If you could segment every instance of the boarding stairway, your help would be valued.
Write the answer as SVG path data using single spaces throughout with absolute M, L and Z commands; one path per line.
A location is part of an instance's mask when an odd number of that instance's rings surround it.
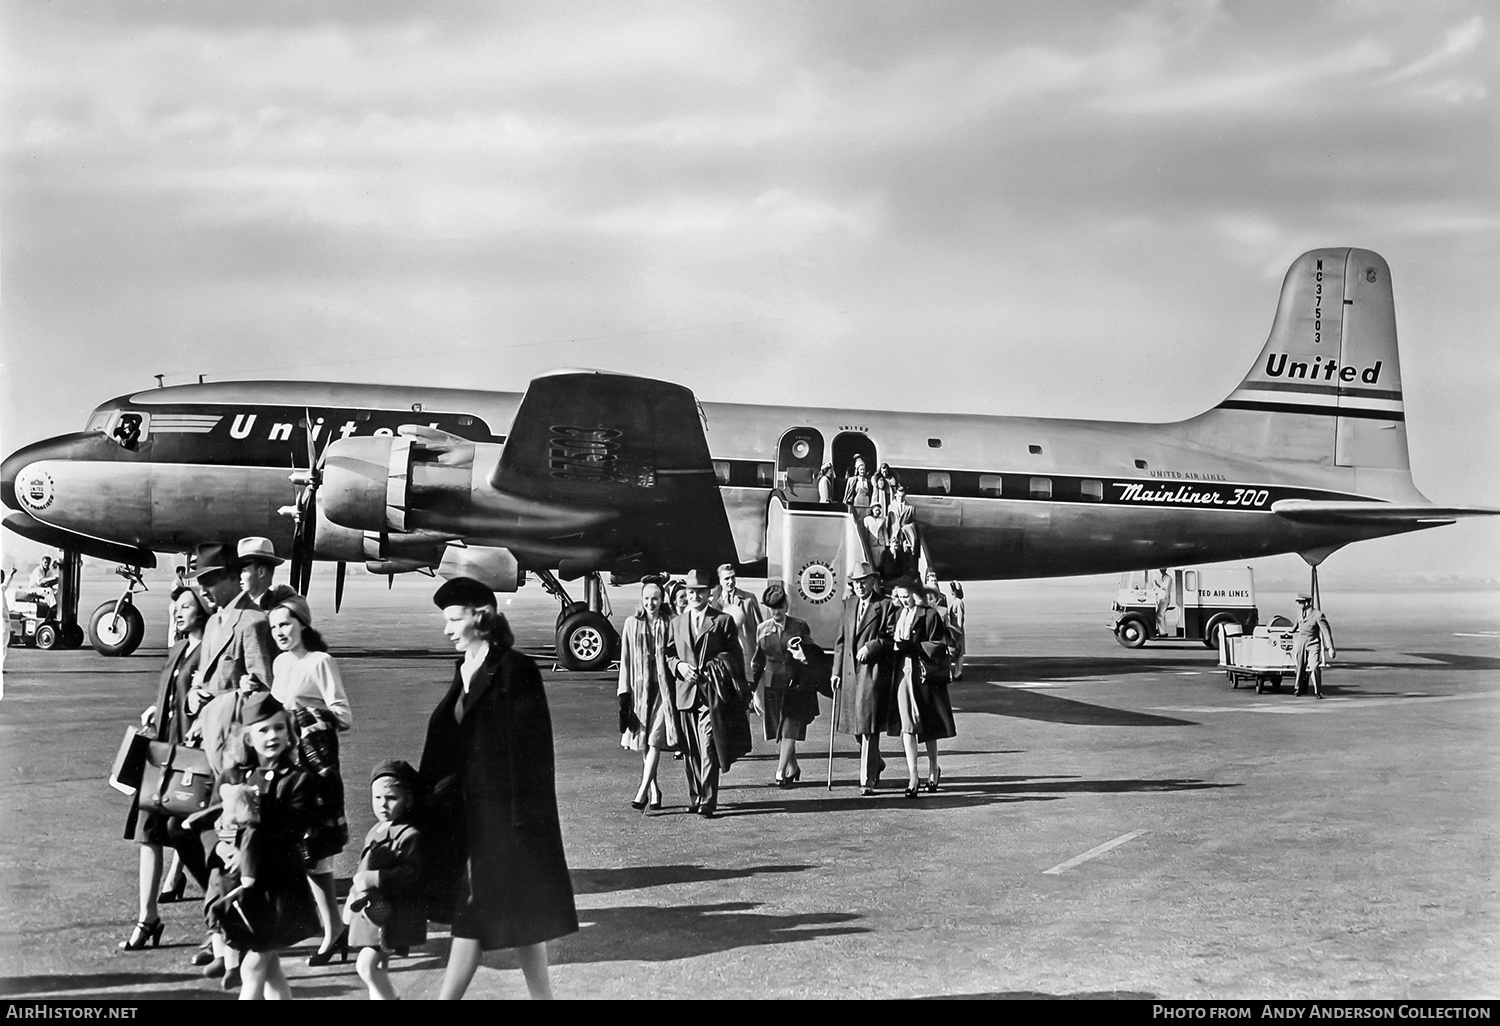
M 844 597 L 851 592 L 851 575 L 863 561 L 873 563 L 869 535 L 848 508 L 838 505 L 790 501 L 779 490 L 770 497 L 766 534 L 767 579 L 782 581 L 789 600 L 789 614 L 808 622 L 815 643 L 831 648 L 838 633 Z M 924 573 L 928 564 L 928 553 L 921 529 L 917 527 L 917 574 Z

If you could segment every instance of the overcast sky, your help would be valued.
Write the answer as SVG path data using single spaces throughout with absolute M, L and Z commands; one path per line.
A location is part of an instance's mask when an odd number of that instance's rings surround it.
M 1500 506 L 1500 352 L 1495 298 L 1500 269 L 1496 8 L 1472 2 L 1036 3 L 1009 2 L 457 3 L 44 3 L 5 4 L 1 448 L 79 428 L 98 401 L 155 383 L 261 377 L 394 382 L 520 390 L 535 373 L 560 366 L 597 366 L 678 380 L 706 399 L 1150 420 L 1176 420 L 1212 406 L 1237 384 L 1265 340 L 1286 266 L 1313 246 L 1360 245 L 1392 264 L 1415 481 L 1435 502 Z M 1331 560 L 1464 573 L 1500 566 L 1497 525 L 1474 523 L 1348 549 Z

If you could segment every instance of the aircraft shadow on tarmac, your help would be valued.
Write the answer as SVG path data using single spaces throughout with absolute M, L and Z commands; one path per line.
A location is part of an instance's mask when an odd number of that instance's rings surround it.
M 190 973 L 174 972 L 165 973 L 129 972 L 94 974 L 53 974 L 30 976 L 0 977 L 0 997 L 12 997 L 60 992 L 67 992 L 70 997 L 84 997 L 75 991 L 94 988 L 140 987 L 149 986 L 156 989 L 175 983 L 193 984 L 193 990 L 199 989 L 204 981 L 202 975 L 195 971 Z M 119 996 L 105 993 L 92 996 L 106 999 Z
M 1081 678 L 1119 678 L 1186 670 L 1217 670 L 1217 654 L 1199 647 L 1176 650 L 1153 650 L 1115 657 L 1071 656 L 965 657 L 964 678 L 981 677 L 1003 683 L 1008 681 L 1063 680 Z
M 1053 695 L 989 684 L 961 684 L 949 686 L 955 712 L 970 713 L 978 712 L 1064 724 L 1100 726 L 1160 727 L 1197 725 L 1194 721 L 1097 705 Z
M 908 801 L 903 795 L 904 781 L 894 783 L 888 778 L 884 788 L 871 797 L 860 797 L 851 786 L 839 786 L 846 796 L 832 797 L 819 786 L 816 797 L 779 797 L 762 800 L 743 800 L 731 792 L 731 804 L 721 807 L 720 815 L 725 818 L 784 813 L 823 813 L 889 807 L 907 809 L 958 809 L 1010 803 L 1058 801 L 1070 794 L 1088 793 L 1099 794 L 1194 791 L 1239 787 L 1238 783 L 1213 782 L 1190 778 L 1132 779 L 1082 779 L 1065 777 L 984 776 L 965 775 L 961 777 L 943 777 L 941 790 L 935 793 L 923 792 L 917 801 Z
M 596 894 L 684 883 L 693 883 L 745 878 L 758 875 L 804 872 L 816 867 L 805 865 L 768 865 L 748 867 L 740 869 L 722 869 L 696 865 L 676 865 L 623 867 L 616 869 L 573 869 L 571 873 L 575 894 Z
M 1072 994 L 1051 994 L 1039 992 L 1022 991 L 1020 992 L 989 992 L 947 995 L 936 995 L 913 998 L 908 1000 L 1137 1000 L 1154 1000 L 1159 996 L 1154 993 L 1123 991 L 1084 992 Z

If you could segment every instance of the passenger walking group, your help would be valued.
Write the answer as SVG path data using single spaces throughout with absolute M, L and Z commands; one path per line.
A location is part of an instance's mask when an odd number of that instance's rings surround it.
M 159 794 L 139 786 L 124 831 L 140 848 L 138 922 L 118 947 L 130 951 L 160 944 L 164 930 L 159 905 L 184 900 L 189 878 L 202 890 L 206 937 L 191 961 L 244 999 L 292 997 L 280 953 L 315 936 L 309 967 L 354 957 L 371 999 L 394 999 L 388 961 L 425 942 L 429 920 L 449 924 L 452 938 L 439 996 L 461 998 L 487 949 L 514 949 L 533 997 L 550 997 L 546 942 L 579 929 L 558 816 L 550 716 L 538 667 L 519 650 L 491 589 L 470 578 L 449 579 L 433 596 L 458 657 L 451 686 L 432 714 L 418 766 L 393 757 L 370 770 L 369 795 L 375 819 L 343 903 L 337 900 L 333 861 L 349 845 L 340 736 L 355 727 L 355 711 L 305 598 L 273 578 L 282 561 L 265 538 L 246 538 L 234 546 L 205 544 L 171 593 L 173 637 L 155 701 L 140 717 L 152 753 L 200 750 L 212 782 L 205 809 L 190 813 L 165 807 Z M 776 745 L 776 769 L 767 786 L 793 788 L 804 778 L 797 747 L 820 714 L 820 693 L 832 699 L 833 729 L 859 741 L 859 793 L 874 797 L 882 782 L 881 737 L 899 738 L 906 769 L 905 798 L 940 788 L 939 742 L 956 734 L 947 685 L 962 671 L 963 587 L 898 578 L 885 589 L 877 566 L 864 562 L 854 571 L 831 652 L 815 643 L 807 623 L 789 614 L 785 586 L 774 580 L 757 597 L 739 587 L 734 566 L 643 581 L 639 608 L 622 626 L 618 684 L 620 745 L 640 755 L 640 778 L 629 804 L 646 814 L 667 805 L 661 773 L 664 754 L 684 764 L 687 811 L 709 820 L 721 814 L 720 776 L 753 750 L 751 716 L 759 716 L 763 739 Z
M 272 584 L 279 558 L 266 538 L 246 538 L 236 546 L 200 545 L 191 582 L 184 575 L 171 596 L 174 635 L 155 701 L 140 717 L 152 751 L 200 750 L 213 781 L 208 808 L 185 815 L 163 808 L 159 792 L 138 787 L 124 833 L 140 845 L 138 922 L 118 947 L 128 951 L 159 945 L 164 931 L 159 905 L 183 900 L 189 876 L 202 889 L 206 939 L 191 961 L 243 999 L 290 998 L 280 952 L 315 936 L 320 942 L 306 963 L 315 967 L 356 952 L 356 968 L 372 999 L 395 999 L 388 960 L 426 942 L 428 920 L 450 923 L 452 939 L 439 997 L 462 997 L 485 950 L 514 949 L 533 997 L 551 997 L 545 941 L 576 931 L 578 923 L 556 806 L 551 723 L 538 668 L 519 650 L 491 590 L 466 577 L 447 581 L 433 596 L 458 655 L 451 686 L 431 716 L 419 766 L 397 759 L 382 761 L 369 773 L 370 799 L 375 818 L 342 908 L 336 899 L 333 859 L 349 844 L 339 738 L 356 720 L 337 665 L 315 627 L 307 600 L 288 587 Z

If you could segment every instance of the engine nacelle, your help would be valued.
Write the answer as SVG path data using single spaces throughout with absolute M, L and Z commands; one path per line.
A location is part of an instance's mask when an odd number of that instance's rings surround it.
M 389 575 L 414 572 L 428 568 L 428 564 L 412 562 L 403 560 L 388 560 L 378 561 L 373 560 L 365 562 L 365 568 L 369 573 L 379 575 Z
M 518 589 L 520 576 L 518 561 L 508 549 L 488 546 L 472 546 L 462 547 L 451 545 L 446 549 L 438 569 L 439 574 L 446 578 L 461 576 L 473 578 L 492 590 L 499 592 L 514 592 Z

